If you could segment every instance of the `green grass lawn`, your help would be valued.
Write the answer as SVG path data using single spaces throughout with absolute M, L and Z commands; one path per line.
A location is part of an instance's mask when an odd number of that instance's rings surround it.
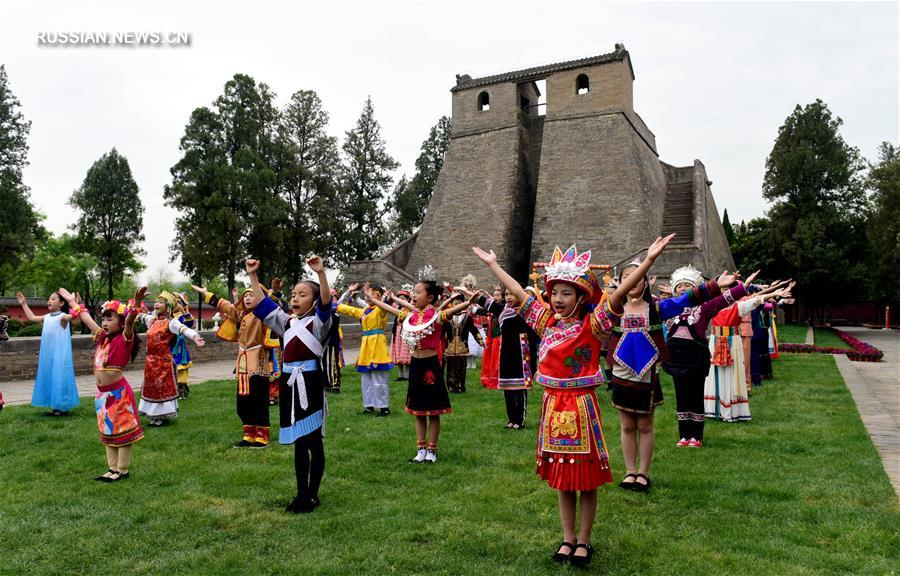
M 815 345 L 819 347 L 830 347 L 846 349 L 850 349 L 850 346 L 843 341 L 833 332 L 825 328 L 814 328 L 814 333 Z
M 413 418 L 402 412 L 405 384 L 392 384 L 393 417 L 382 419 L 355 414 L 360 410 L 359 379 L 347 368 L 344 393 L 330 397 L 331 414 L 326 429 L 327 467 L 318 511 L 304 516 L 283 512 L 295 491 L 291 448 L 276 445 L 260 452 L 232 449 L 241 429 L 234 408 L 234 384 L 223 381 L 195 386 L 174 425 L 146 430 L 147 437 L 137 445 L 130 480 L 106 486 L 91 479 L 106 468 L 89 399 L 69 416 L 56 420 L 29 406 L 9 407 L 0 414 L 0 572 L 13 574 L 421 574 L 536 575 L 581 572 L 548 560 L 561 538 L 555 494 L 534 475 L 535 420 L 539 407 L 540 393 L 529 396 L 529 429 L 519 432 L 507 431 L 502 394 L 481 389 L 470 371 L 470 392 L 452 396 L 455 412 L 445 418 L 436 466 L 407 464 L 415 449 Z M 671 379 L 664 378 L 666 401 L 657 416 L 657 454 L 651 474 L 655 485 L 649 494 L 628 493 L 613 485 L 602 487 L 593 543 L 598 552 L 588 574 L 649 574 L 893 574 L 900 568 L 899 504 L 830 355 L 786 355 L 775 363 L 775 377 L 751 397 L 752 422 L 737 424 L 708 422 L 706 446 L 700 450 L 678 449 Z M 599 390 L 616 481 L 623 473 L 615 412 L 610 408 L 608 391 Z
M 807 328 L 805 325 L 793 324 L 778 324 L 777 326 L 778 338 L 779 342 L 792 343 L 797 343 L 801 344 L 805 342 Z

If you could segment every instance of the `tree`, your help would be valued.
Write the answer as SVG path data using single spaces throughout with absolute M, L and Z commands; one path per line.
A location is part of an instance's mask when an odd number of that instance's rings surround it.
M 68 233 L 60 236 L 51 235 L 42 242 L 35 251 L 34 258 L 22 262 L 15 273 L 14 283 L 16 287 L 26 293 L 40 297 L 46 297 L 61 287 L 80 293 L 89 307 L 93 310 L 98 303 L 97 288 L 98 276 L 96 259 L 80 250 L 76 238 Z
M 727 209 L 725 209 L 722 220 L 722 224 L 727 241 L 731 250 L 734 251 L 736 246 L 736 235 L 734 230 L 730 222 L 728 214 Z
M 21 105 L 9 86 L 8 77 L 4 66 L 0 64 L 0 207 L 0 294 L 4 293 L 19 263 L 33 255 L 37 243 L 46 237 L 46 232 L 40 224 L 43 216 L 35 211 L 30 201 L 28 187 L 22 182 L 22 170 L 28 164 L 27 157 L 28 150 L 27 139 L 32 122 L 26 120 L 20 109 Z
M 399 165 L 386 151 L 385 144 L 380 134 L 380 126 L 375 118 L 371 97 L 366 102 L 354 129 L 347 131 L 343 147 L 345 158 L 341 190 L 345 213 L 349 219 L 345 237 L 343 257 L 345 261 L 364 260 L 371 257 L 387 238 L 384 217 L 392 207 L 387 194 L 394 180 L 391 174 Z
M 872 210 L 867 226 L 868 237 L 872 247 L 872 265 L 869 270 L 873 279 L 872 296 L 882 302 L 900 303 L 900 282 L 897 277 L 900 266 L 900 149 L 887 142 L 883 142 L 879 148 L 877 163 L 872 164 L 867 183 L 872 191 L 871 204 Z
M 798 280 L 801 303 L 821 311 L 825 305 L 846 299 L 846 278 L 865 276 L 865 258 L 867 243 L 864 236 L 865 196 L 861 175 L 863 164 L 857 149 L 848 145 L 838 132 L 843 120 L 833 117 L 825 102 L 817 100 L 803 108 L 798 105 L 780 128 L 772 151 L 767 159 L 763 188 L 763 196 L 774 203 L 768 213 L 777 264 L 784 266 L 775 273 L 781 276 L 789 275 Z
M 143 267 L 138 257 L 146 254 L 139 244 L 145 240 L 142 231 L 142 217 L 144 210 L 139 195 L 139 189 L 133 178 L 127 159 L 114 148 L 91 166 L 81 187 L 72 194 L 68 204 L 80 211 L 77 221 L 71 227 L 77 234 L 79 248 L 97 259 L 101 280 L 107 289 L 107 297 L 112 300 L 115 286 L 121 281 L 126 272 L 136 273 Z
M 197 284 L 221 274 L 226 277 L 229 292 L 235 285 L 235 276 L 243 267 L 242 263 L 247 255 L 260 256 L 273 254 L 285 244 L 285 207 L 276 190 L 276 172 L 272 166 L 279 157 L 277 138 L 278 113 L 273 103 L 274 95 L 265 84 L 258 84 L 249 76 L 236 74 L 225 86 L 212 108 L 202 107 L 194 110 L 180 142 L 182 157 L 171 170 L 173 181 L 163 191 L 166 204 L 180 211 L 175 223 L 176 237 L 171 247 L 171 259 L 181 258 L 180 268 Z
M 407 186 L 404 180 L 395 188 L 393 204 L 396 212 L 392 241 L 401 241 L 413 233 L 421 224 L 438 179 L 451 139 L 451 119 L 444 115 L 430 130 L 428 138 L 422 143 L 420 154 L 416 161 L 416 173 Z
M 279 164 L 277 189 L 287 205 L 286 215 L 288 220 L 286 235 L 286 248 L 277 266 L 268 268 L 269 273 L 279 273 L 294 283 L 302 278 L 305 268 L 305 257 L 314 253 L 320 254 L 330 264 L 336 264 L 339 258 L 342 223 L 337 188 L 340 165 L 340 158 L 336 139 L 327 134 L 329 116 L 317 94 L 309 90 L 301 90 L 294 93 L 282 113 L 279 135 L 282 144 L 277 149 L 284 155 Z

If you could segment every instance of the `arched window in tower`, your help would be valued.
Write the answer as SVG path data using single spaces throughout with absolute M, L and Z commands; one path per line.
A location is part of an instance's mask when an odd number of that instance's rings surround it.
M 490 100 L 489 95 L 485 90 L 479 94 L 478 99 L 478 107 L 479 111 L 486 111 L 490 110 Z
M 576 93 L 579 95 L 583 95 L 588 93 L 590 89 L 589 86 L 589 80 L 586 74 L 580 74 L 576 80 Z

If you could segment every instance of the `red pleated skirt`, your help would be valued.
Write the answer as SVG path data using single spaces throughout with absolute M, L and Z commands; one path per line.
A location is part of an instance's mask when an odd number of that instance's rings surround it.
M 592 388 L 568 390 L 546 388 L 543 396 L 536 456 L 536 473 L 554 489 L 566 491 L 589 491 L 612 481 L 608 452 L 603 434 L 599 404 Z
M 500 356 L 500 349 L 501 337 L 490 337 L 486 343 L 482 360 L 481 382 L 485 388 L 494 389 L 498 389 Z

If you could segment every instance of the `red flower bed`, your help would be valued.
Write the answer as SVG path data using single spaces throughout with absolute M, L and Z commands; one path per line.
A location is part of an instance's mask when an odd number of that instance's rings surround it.
M 828 325 L 826 328 L 830 330 L 851 347 L 851 349 L 845 349 L 829 347 L 818 347 L 813 345 L 790 343 L 783 343 L 779 345 L 780 351 L 788 353 L 812 353 L 843 354 L 847 355 L 848 359 L 855 361 L 860 361 L 879 362 L 883 357 L 883 352 L 877 348 L 847 333 Z

